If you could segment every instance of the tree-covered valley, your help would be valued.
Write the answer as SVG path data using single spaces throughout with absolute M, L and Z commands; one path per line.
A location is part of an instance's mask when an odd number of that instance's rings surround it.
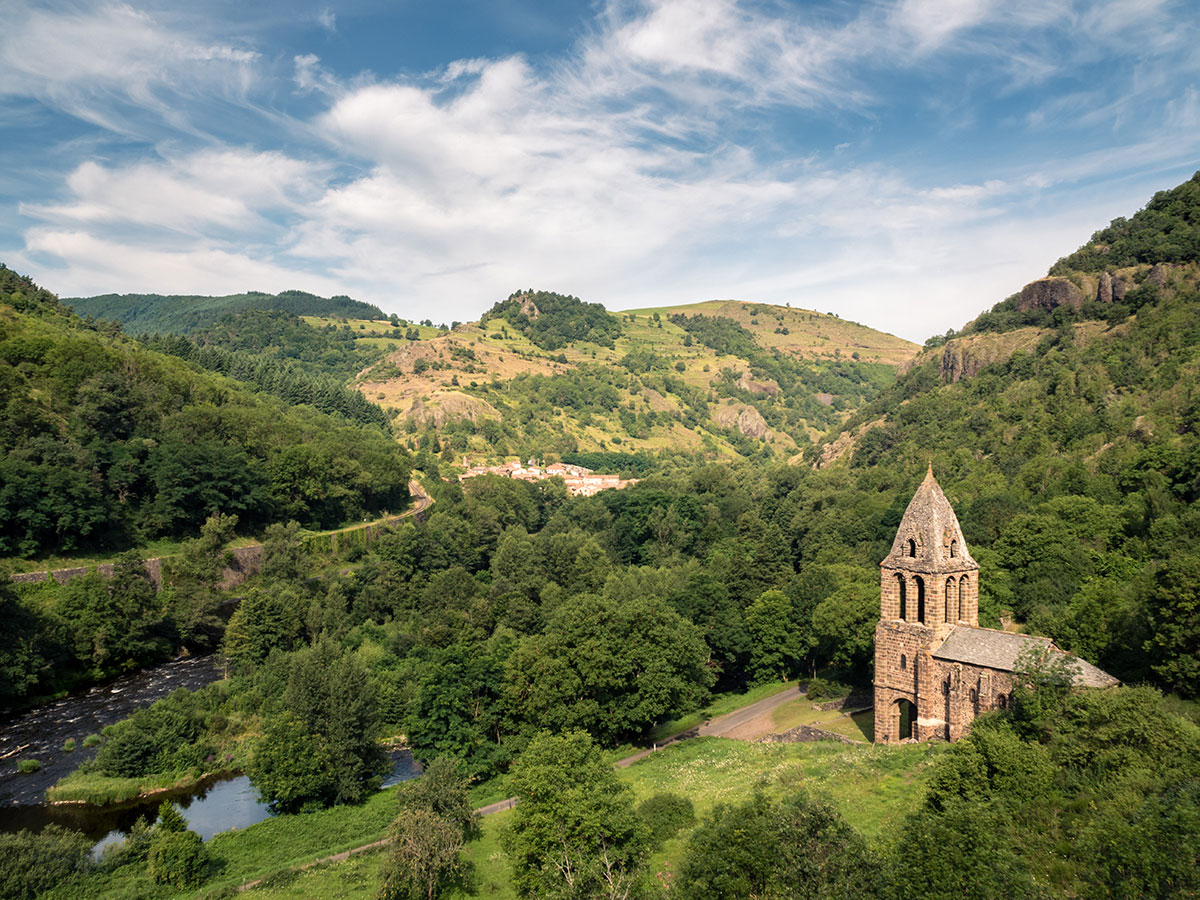
M 66 832 L 8 835 L 2 877 L 12 896 L 168 896 L 218 885 L 270 828 L 330 829 L 361 815 L 363 845 L 391 825 L 391 844 L 370 858 L 367 896 L 668 897 L 1193 897 L 1200 888 L 1200 553 L 1200 173 L 1052 266 L 1049 275 L 923 349 L 821 313 L 735 301 L 616 313 L 557 292 L 517 291 L 476 322 L 448 327 L 364 318 L 320 307 L 225 310 L 201 326 L 133 338 L 109 322 L 81 319 L 28 279 L 0 269 L 0 373 L 4 386 L 3 551 L 10 560 L 125 550 L 113 575 L 3 588 L 0 690 L 7 704 L 176 653 L 212 649 L 228 660 L 229 678 L 151 705 L 96 739 L 93 757 L 54 790 L 57 799 L 104 801 L 195 779 L 220 758 L 246 773 L 280 816 L 238 837 L 197 845 L 167 812 L 97 862 Z M 980 623 L 1044 635 L 1126 683 L 1105 691 L 1071 692 L 1053 669 L 1026 670 L 1013 707 L 981 717 L 969 737 L 951 746 L 730 750 L 714 738 L 677 746 L 615 775 L 611 762 L 724 697 L 800 678 L 813 696 L 869 689 L 882 557 L 929 462 L 955 508 L 980 572 Z M 641 479 L 623 490 L 572 497 L 561 482 L 455 477 L 462 456 L 585 459 Z M 435 502 L 421 517 L 335 548 L 306 536 L 403 508 L 413 468 Z M 222 554 L 236 534 L 263 538 L 262 568 L 219 616 Z M 378 806 L 382 740 L 403 740 L 429 772 Z M 179 542 L 161 594 L 147 580 L 137 549 L 163 536 Z M 869 816 L 849 792 L 864 777 L 887 799 Z M 309 896 L 354 896 L 350 887 L 316 872 Z M 471 808 L 512 794 L 517 808 L 477 822 Z

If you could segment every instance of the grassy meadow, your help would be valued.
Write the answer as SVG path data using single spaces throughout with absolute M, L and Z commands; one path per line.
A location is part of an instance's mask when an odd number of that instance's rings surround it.
M 700 821 L 720 803 L 739 803 L 757 789 L 780 794 L 806 789 L 828 799 L 869 842 L 880 847 L 889 840 L 899 822 L 922 801 L 932 761 L 946 745 L 924 744 L 895 747 L 825 743 L 801 744 L 760 744 L 717 738 L 697 738 L 667 747 L 619 772 L 639 801 L 664 791 L 690 798 Z M 178 894 L 154 886 L 146 876 L 144 864 L 135 864 L 61 888 L 44 896 L 58 900 L 83 896 L 100 900 L 178 896 L 201 898 L 229 896 L 245 883 L 263 881 L 246 895 L 267 898 L 353 898 L 374 896 L 384 855 L 374 849 L 341 861 L 299 869 L 313 861 L 383 838 L 395 813 L 393 790 L 376 793 L 365 804 L 270 819 L 244 830 L 221 833 L 207 843 L 214 861 L 210 879 L 192 893 Z M 477 896 L 491 898 L 512 898 L 508 861 L 501 844 L 511 813 L 503 812 L 484 818 L 482 836 L 467 847 L 476 874 Z M 676 870 L 683 857 L 689 830 L 668 841 L 650 860 L 651 872 Z

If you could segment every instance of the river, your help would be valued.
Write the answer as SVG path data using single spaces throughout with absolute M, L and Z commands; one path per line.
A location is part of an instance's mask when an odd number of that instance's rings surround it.
M 24 748 L 0 761 L 0 833 L 27 828 L 37 831 L 52 823 L 79 830 L 96 840 L 98 849 L 121 838 L 139 817 L 154 818 L 157 807 L 166 798 L 178 803 L 193 830 L 206 839 L 217 833 L 254 824 L 272 815 L 268 807 L 259 800 L 246 775 L 211 779 L 193 789 L 160 794 L 151 799 L 110 806 L 49 805 L 43 802 L 46 790 L 95 754 L 97 748 L 82 748 L 83 739 L 180 688 L 196 689 L 223 677 L 222 660 L 214 656 L 181 659 L 150 668 L 21 713 L 0 724 L 0 756 Z M 384 782 L 385 787 L 420 775 L 420 768 L 407 751 L 392 751 L 392 773 Z M 17 771 L 18 759 L 36 759 L 43 764 L 40 771 L 25 776 Z M 67 752 L 62 748 L 68 739 L 75 739 L 77 749 Z

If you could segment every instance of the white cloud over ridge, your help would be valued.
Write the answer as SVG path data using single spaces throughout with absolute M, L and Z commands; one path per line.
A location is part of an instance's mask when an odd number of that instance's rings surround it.
M 451 60 L 428 76 L 335 75 L 315 53 L 288 54 L 286 74 L 262 51 L 213 33 L 184 32 L 123 4 L 32 12 L 22 27 L 0 38 L 0 64 L 16 59 L 21 41 L 46 40 L 45 59 L 17 63 L 0 74 L 0 96 L 28 97 L 102 128 L 147 142 L 144 152 L 82 161 L 64 175 L 58 197 L 19 198 L 29 225 L 16 258 L 61 294 L 136 290 L 203 293 L 292 287 L 357 296 L 414 318 L 469 319 L 518 286 L 565 290 L 616 308 L 724 297 L 815 307 L 917 339 L 961 323 L 1039 273 L 1112 215 L 1130 213 L 1163 172 L 1177 172 L 1198 149 L 1195 96 L 1176 92 L 1165 69 L 1178 64 L 1187 26 L 1160 44 L 1165 61 L 1116 86 L 1100 84 L 1091 98 L 1070 90 L 1015 106 L 1008 116 L 1031 134 L 1109 127 L 1105 140 L 1072 144 L 1058 156 L 1008 155 L 998 167 L 969 158 L 909 166 L 870 149 L 886 136 L 898 80 L 935 95 L 952 60 L 974 60 L 955 90 L 1005 96 L 1100 54 L 1107 66 L 1132 66 L 1119 41 L 1130 28 L 1150 31 L 1174 10 L 1164 3 L 1134 19 L 1129 5 L 922 0 L 862 8 L 722 0 L 613 1 L 566 55 L 549 61 L 519 55 Z M 241 139 L 195 127 L 193 106 L 215 98 L 259 114 L 261 129 Z M 312 114 L 282 114 L 269 92 L 294 91 L 314 105 Z M 110 40 L 99 55 L 71 61 L 70 46 Z M 1089 193 L 1084 180 L 1116 181 L 1101 197 Z M 335 10 L 327 9 L 326 31 L 337 32 Z M 1141 117 L 1130 129 L 1117 113 Z

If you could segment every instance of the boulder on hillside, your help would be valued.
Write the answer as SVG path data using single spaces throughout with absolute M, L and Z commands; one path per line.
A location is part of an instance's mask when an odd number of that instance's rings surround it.
M 735 427 L 746 437 L 757 439 L 769 436 L 769 431 L 766 421 L 758 411 L 752 406 L 744 404 L 734 404 L 717 410 L 715 417 L 718 424 L 726 428 Z
M 752 380 L 748 371 L 743 371 L 737 383 L 738 387 L 751 393 L 762 394 L 773 396 L 780 394 L 780 388 L 777 382 L 769 378 L 762 381 Z
M 1075 309 L 1081 308 L 1084 300 L 1083 294 L 1076 285 L 1066 278 L 1051 276 L 1027 284 L 1022 290 L 1017 306 L 1018 311 L 1026 311 L 1036 309 L 1052 310 L 1061 306 L 1069 306 Z
M 1096 295 L 1097 302 L 1104 303 L 1120 302 L 1124 300 L 1127 291 L 1130 287 L 1131 283 L 1128 277 L 1109 272 L 1105 272 L 1100 275 Z

